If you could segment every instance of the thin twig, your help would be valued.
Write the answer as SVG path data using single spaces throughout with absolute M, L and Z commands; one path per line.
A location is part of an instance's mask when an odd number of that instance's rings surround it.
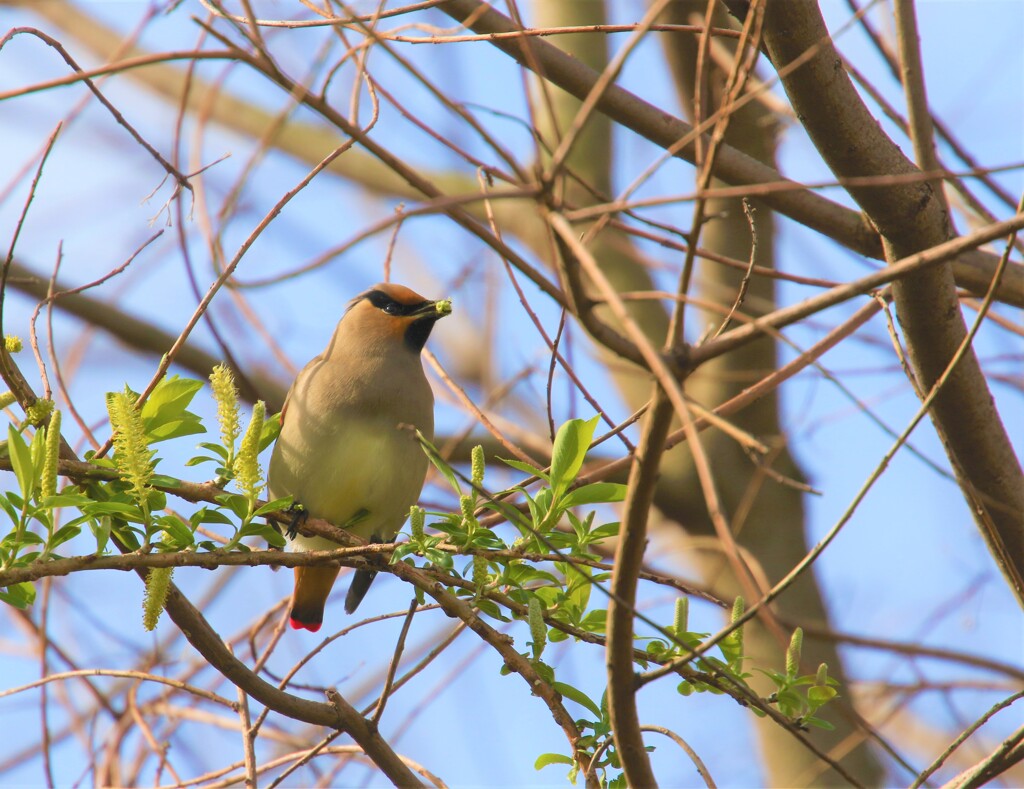
M 396 644 L 389 666 L 385 681 L 373 715 L 370 721 L 374 727 L 378 725 L 391 692 L 398 666 L 404 649 L 405 643 L 413 617 L 417 608 L 417 602 L 414 597 L 411 602 Z

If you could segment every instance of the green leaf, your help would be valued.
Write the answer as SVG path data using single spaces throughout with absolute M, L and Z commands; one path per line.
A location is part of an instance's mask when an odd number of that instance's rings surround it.
M 27 530 L 25 530 L 22 534 L 18 544 L 23 547 L 30 545 L 43 545 L 44 541 L 40 535 L 34 532 Z M 26 555 L 21 558 L 27 558 L 27 555 Z
M 108 516 L 100 519 L 90 519 L 89 524 L 97 543 L 96 554 L 101 555 L 107 551 L 107 544 L 110 539 L 112 528 L 112 521 Z
M 281 414 L 277 413 L 266 419 L 261 427 L 261 433 L 259 441 L 259 451 L 261 452 L 273 443 L 279 435 L 281 428 Z
M 108 515 L 119 516 L 139 522 L 142 522 L 142 514 L 140 508 L 136 505 L 122 502 L 108 501 L 92 501 L 87 504 L 81 506 L 82 512 L 92 517 Z
M 580 623 L 580 627 L 591 633 L 600 635 L 604 633 L 607 625 L 607 609 L 598 609 L 589 612 L 584 616 Z
M 536 476 L 548 482 L 549 476 L 543 470 L 535 467 L 530 464 L 520 461 L 511 459 L 497 458 L 502 462 L 515 469 L 531 476 Z
M 141 410 L 146 435 L 151 443 L 184 436 L 207 432 L 199 416 L 186 409 L 196 394 L 203 386 L 203 382 L 172 375 L 164 378 L 159 382 Z
M 497 621 L 508 622 L 513 621 L 502 612 L 501 608 L 492 601 L 485 598 L 480 598 L 475 604 L 479 610 Z
M 55 509 L 65 507 L 70 507 L 79 508 L 87 504 L 92 503 L 93 499 L 86 495 L 70 492 L 66 492 L 45 498 L 41 502 L 41 506 L 50 509 Z
M 550 685 L 554 685 L 554 669 L 549 665 L 540 660 L 535 660 L 531 659 L 530 663 L 536 672 L 540 679 Z
M 807 694 L 809 700 L 817 707 L 830 701 L 838 695 L 834 688 L 826 686 L 815 686 L 808 689 Z
M 575 478 L 581 468 L 599 418 L 595 416 L 590 420 L 573 419 L 566 422 L 559 428 L 552 451 L 552 458 L 550 478 L 552 488 L 556 498 L 560 498 Z
M 222 512 L 218 510 L 202 507 L 194 512 L 189 519 L 193 529 L 199 524 L 232 525 L 234 522 Z
M 437 549 L 428 549 L 423 551 L 423 555 L 425 559 L 437 566 L 447 570 L 451 570 L 453 566 L 453 556 L 447 552 Z
M 390 557 L 389 564 L 393 564 L 403 560 L 409 556 L 415 554 L 416 550 L 416 546 L 409 542 L 397 545 Z
M 167 499 L 166 494 L 162 491 L 154 489 L 149 489 L 146 499 L 147 505 L 150 512 L 154 512 L 162 510 L 167 507 Z
M 292 506 L 294 499 L 292 496 L 286 496 L 269 502 L 256 510 L 253 516 L 262 516 L 268 514 L 285 510 Z
M 19 609 L 24 609 L 33 603 L 36 595 L 34 585 L 30 582 L 21 582 L 23 583 L 12 584 L 0 590 L 0 600 L 9 604 Z
M 518 563 L 508 567 L 504 573 L 503 582 L 508 585 L 521 587 L 531 582 L 545 582 L 553 584 L 560 587 L 561 583 L 560 579 L 548 572 L 540 570 L 531 565 L 523 563 Z
M 596 482 L 581 487 L 568 492 L 560 501 L 560 507 L 567 509 L 572 507 L 595 504 L 620 502 L 625 499 L 627 488 L 624 484 L 605 482 Z
M 547 753 L 539 756 L 535 762 L 535 770 L 539 770 L 547 766 L 554 764 L 560 764 L 573 765 L 573 760 L 568 756 L 555 753 Z
M 218 444 L 210 442 L 201 442 L 196 446 L 199 448 L 205 449 L 213 453 L 223 462 L 227 460 L 229 454 L 227 450 Z M 212 460 L 216 458 L 203 458 Z M 193 458 L 193 460 L 197 460 L 200 458 Z
M 604 524 L 592 530 L 589 535 L 591 543 L 606 539 L 612 538 L 618 536 L 620 529 L 620 522 L 611 522 L 613 523 Z
M 64 525 L 52 536 L 46 548 L 50 551 L 54 551 L 57 547 L 78 535 L 82 530 L 76 525 Z
M 822 719 L 812 716 L 808 716 L 801 721 L 804 725 L 816 727 L 824 730 L 831 731 L 835 729 L 834 725 Z
M 788 717 L 795 717 L 804 712 L 807 708 L 805 700 L 797 691 L 790 689 L 782 689 L 777 693 L 779 709 L 782 713 Z
M 254 522 L 248 527 L 247 532 L 264 539 L 270 545 L 276 548 L 284 548 L 287 544 L 284 536 L 275 528 L 263 522 Z
M 421 441 L 421 445 L 425 453 L 430 461 L 445 478 L 453 490 L 457 493 L 461 494 L 461 489 L 458 478 L 451 467 L 440 455 L 436 447 L 417 431 L 417 438 Z
M 534 497 L 527 493 L 524 489 L 520 489 L 524 496 L 529 510 L 531 523 L 534 525 L 538 525 L 542 522 L 545 511 L 538 504 Z M 523 525 L 517 520 L 513 522 L 526 538 L 532 538 L 534 535 L 532 530 Z
M 19 510 L 21 505 L 20 499 L 17 505 L 12 502 L 11 497 L 18 498 L 13 492 L 9 492 L 6 496 L 0 496 L 0 507 L 5 511 L 12 523 L 17 524 L 20 520 Z
M 30 498 L 35 485 L 34 469 L 30 449 L 22 436 L 15 428 L 13 424 L 8 424 L 8 431 L 9 435 L 8 448 L 13 469 L 21 490 L 23 499 L 26 501 Z
M 177 375 L 168 375 L 160 380 L 143 406 L 141 413 L 144 420 L 158 419 L 163 416 L 183 414 L 195 395 L 203 386 L 203 381 L 182 378 Z
M 774 670 L 755 667 L 753 670 L 758 672 L 769 678 L 779 689 L 783 688 L 786 684 L 786 678 L 780 673 Z
M 555 682 L 554 687 L 561 695 L 575 702 L 581 706 L 592 712 L 596 719 L 601 719 L 601 710 L 598 704 L 593 701 L 584 693 L 578 689 L 565 683 Z
M 215 501 L 231 510 L 239 519 L 245 519 L 248 514 L 248 501 L 245 496 L 238 494 L 229 494 L 219 495 L 215 497 Z
M 158 518 L 156 522 L 168 535 L 167 540 L 175 550 L 181 550 L 194 544 L 194 535 L 191 529 L 182 522 L 178 517 L 171 515 L 166 515 Z

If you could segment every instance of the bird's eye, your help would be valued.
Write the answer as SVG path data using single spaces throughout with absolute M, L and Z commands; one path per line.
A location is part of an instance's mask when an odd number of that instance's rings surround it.
M 402 310 L 401 306 L 396 302 L 390 301 L 382 305 L 381 309 L 386 313 L 390 315 L 397 315 L 401 314 Z

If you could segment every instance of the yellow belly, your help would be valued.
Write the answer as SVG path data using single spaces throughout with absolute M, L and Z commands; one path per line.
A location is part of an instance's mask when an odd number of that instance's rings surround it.
M 325 433 L 319 429 L 317 420 L 305 420 L 288 411 L 288 419 L 275 447 L 269 470 L 273 498 L 290 495 L 312 515 L 342 527 L 363 510 L 368 514 L 349 529 L 363 539 L 391 540 L 402 526 L 410 508 L 419 497 L 428 463 L 413 430 L 385 418 L 351 420 Z M 294 547 L 300 551 L 334 547 L 334 543 L 322 538 L 299 537 Z

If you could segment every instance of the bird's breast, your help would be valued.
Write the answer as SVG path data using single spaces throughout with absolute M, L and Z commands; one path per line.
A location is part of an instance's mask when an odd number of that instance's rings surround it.
M 291 495 L 313 516 L 343 526 L 364 509 L 368 516 L 349 529 L 366 540 L 375 535 L 390 540 L 400 528 L 411 506 L 418 499 L 429 463 L 416 436 L 417 429 L 429 439 L 433 438 L 433 397 L 417 358 L 414 374 L 381 370 L 365 380 L 323 362 L 315 362 L 302 371 L 291 392 L 281 432 L 272 454 L 268 477 L 272 497 Z M 302 547 L 330 547 L 322 544 Z

